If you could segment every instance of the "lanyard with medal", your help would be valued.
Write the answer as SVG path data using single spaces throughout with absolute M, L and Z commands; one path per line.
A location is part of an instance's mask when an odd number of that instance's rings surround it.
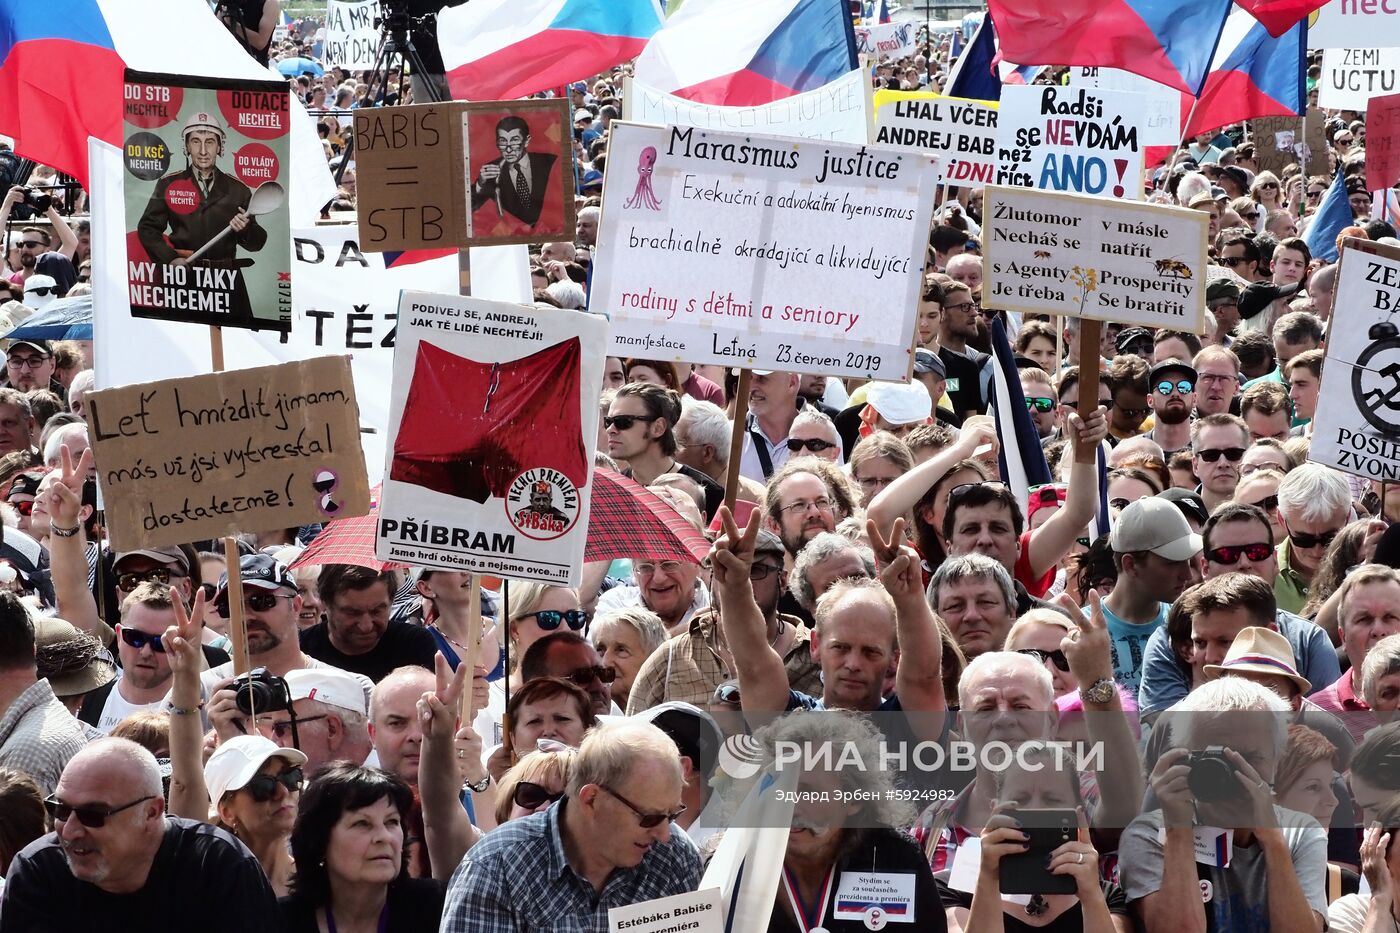
M 807 911 L 802 902 L 798 888 L 787 868 L 783 869 L 782 882 L 792 908 L 799 930 L 803 933 L 828 933 L 822 923 L 829 902 L 832 884 L 836 870 L 834 862 L 827 874 L 815 907 L 815 917 Z

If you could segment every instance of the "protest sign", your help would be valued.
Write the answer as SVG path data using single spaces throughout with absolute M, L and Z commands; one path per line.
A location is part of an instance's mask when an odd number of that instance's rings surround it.
M 1182 93 L 1178 90 L 1121 69 L 1101 67 L 1074 67 L 1069 70 L 1070 85 L 1120 91 L 1142 95 L 1141 140 L 1141 146 L 1177 146 L 1180 140 Z
M 700 103 L 673 95 L 631 78 L 625 79 L 623 102 L 623 120 L 656 125 L 689 126 L 712 130 L 744 132 L 861 143 L 866 141 L 870 109 L 870 85 L 865 70 L 857 69 L 819 88 L 766 104 L 749 106 L 724 106 Z
M 1343 243 L 1325 357 L 1308 459 L 1369 479 L 1393 482 L 1400 478 L 1400 330 L 1395 321 L 1400 306 L 1400 249 L 1349 237 Z
M 1143 162 L 1141 122 L 1144 115 L 1144 100 L 1129 92 L 1078 87 L 1008 85 L 1003 87 L 996 129 L 997 153 L 1005 183 L 1056 191 L 1098 194 L 1141 200 L 1143 196 Z
M 574 241 L 575 225 L 573 151 L 568 102 L 562 99 L 475 103 L 464 105 L 463 128 L 467 153 L 466 181 L 470 186 L 470 207 L 463 245 L 491 245 Z
M 376 554 L 384 560 L 570 586 L 578 583 L 588 526 L 592 464 L 608 322 L 595 315 L 406 290 L 401 297 L 386 459 Z
M 940 96 L 924 92 L 882 90 L 875 93 L 875 143 L 929 153 L 934 157 L 938 180 L 952 184 L 982 185 L 999 181 L 996 143 L 997 107 L 995 103 Z
M 465 164 L 460 105 L 451 103 L 355 109 L 353 123 L 357 177 L 357 205 L 360 246 L 364 250 L 383 251 L 454 248 L 460 245 L 467 225 L 464 188 Z
M 127 275 L 131 315 L 228 327 L 257 328 L 286 331 L 290 326 L 291 295 L 287 190 L 290 117 L 288 88 L 285 82 L 208 79 L 127 71 L 125 75 L 123 173 L 127 244 Z
M 909 377 L 913 331 L 935 183 L 927 157 L 885 148 L 613 123 L 598 242 L 609 244 L 595 260 L 590 309 L 611 315 L 613 355 L 897 380 Z
M 375 23 L 379 13 L 377 0 L 328 0 L 326 12 L 326 35 L 323 47 L 323 56 L 326 66 L 338 66 L 350 71 L 368 70 L 375 67 L 379 41 L 379 30 Z
M 1387 96 L 1373 97 L 1368 103 L 1366 114 L 1366 136 L 1365 143 L 1367 188 L 1372 191 L 1379 191 L 1390 188 L 1400 182 L 1400 93 Z
M 608 908 L 609 933 L 667 933 L 678 930 L 686 930 L 695 933 L 724 933 L 725 919 L 718 887 L 651 900 L 623 907 Z
M 1365 111 L 1370 98 L 1400 92 L 1400 48 L 1330 48 L 1323 51 L 1322 72 L 1318 85 L 1318 105 L 1323 108 Z
M 1319 164 L 1317 160 L 1325 159 L 1327 149 L 1325 125 L 1322 112 L 1316 108 L 1311 108 L 1305 118 L 1290 116 L 1278 116 L 1254 118 L 1248 121 L 1251 140 L 1255 146 L 1257 162 L 1261 171 L 1269 171 L 1281 176 L 1288 165 L 1295 163 Z
M 1364 37 L 1367 43 L 1377 48 L 1400 48 L 1400 5 L 1393 0 L 1332 0 L 1309 16 L 1307 43 L 1310 49 L 1330 49 L 1356 46 L 1358 38 Z
M 85 412 L 113 547 L 119 551 L 158 547 L 248 532 L 264 531 L 368 514 L 369 494 L 349 358 L 338 356 L 98 390 L 86 395 Z
M 854 30 L 858 54 L 878 61 L 898 59 L 915 53 L 917 49 L 916 34 L 916 23 L 911 21 L 856 26 Z
M 985 259 L 984 306 L 1011 311 L 1058 314 L 1200 333 L 1204 327 L 1207 214 L 1183 208 L 988 185 L 984 198 L 983 245 Z

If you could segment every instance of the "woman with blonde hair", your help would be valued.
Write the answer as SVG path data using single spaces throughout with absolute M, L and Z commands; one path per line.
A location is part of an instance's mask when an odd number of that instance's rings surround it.
M 1282 198 L 1282 190 L 1279 178 L 1272 171 L 1262 171 L 1255 176 L 1250 188 L 1250 197 L 1268 212 L 1280 211 L 1284 209 Z
M 503 775 L 498 783 L 495 813 L 497 825 L 547 809 L 564 796 L 577 756 L 577 750 L 573 748 L 562 748 L 554 750 L 537 750 L 526 755 Z

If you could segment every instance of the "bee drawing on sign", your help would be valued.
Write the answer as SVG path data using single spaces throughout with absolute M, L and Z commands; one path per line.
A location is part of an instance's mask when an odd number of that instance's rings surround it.
M 1184 262 L 1176 259 L 1162 259 L 1154 262 L 1154 266 L 1159 276 L 1188 279 L 1193 277 L 1193 272 L 1190 266 Z
M 1034 253 L 1034 258 L 1047 260 L 1051 258 L 1052 254 L 1048 251 L 1042 250 L 1036 250 Z

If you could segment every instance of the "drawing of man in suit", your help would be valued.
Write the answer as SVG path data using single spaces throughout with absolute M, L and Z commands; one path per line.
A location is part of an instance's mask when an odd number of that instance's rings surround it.
M 496 144 L 502 157 L 484 164 L 472 188 L 472 211 L 476 211 L 489 202 L 493 202 L 502 217 L 509 214 L 527 227 L 534 228 L 547 201 L 550 177 L 558 157 L 554 154 L 529 151 L 530 131 L 528 121 L 517 115 L 507 115 L 496 124 Z

